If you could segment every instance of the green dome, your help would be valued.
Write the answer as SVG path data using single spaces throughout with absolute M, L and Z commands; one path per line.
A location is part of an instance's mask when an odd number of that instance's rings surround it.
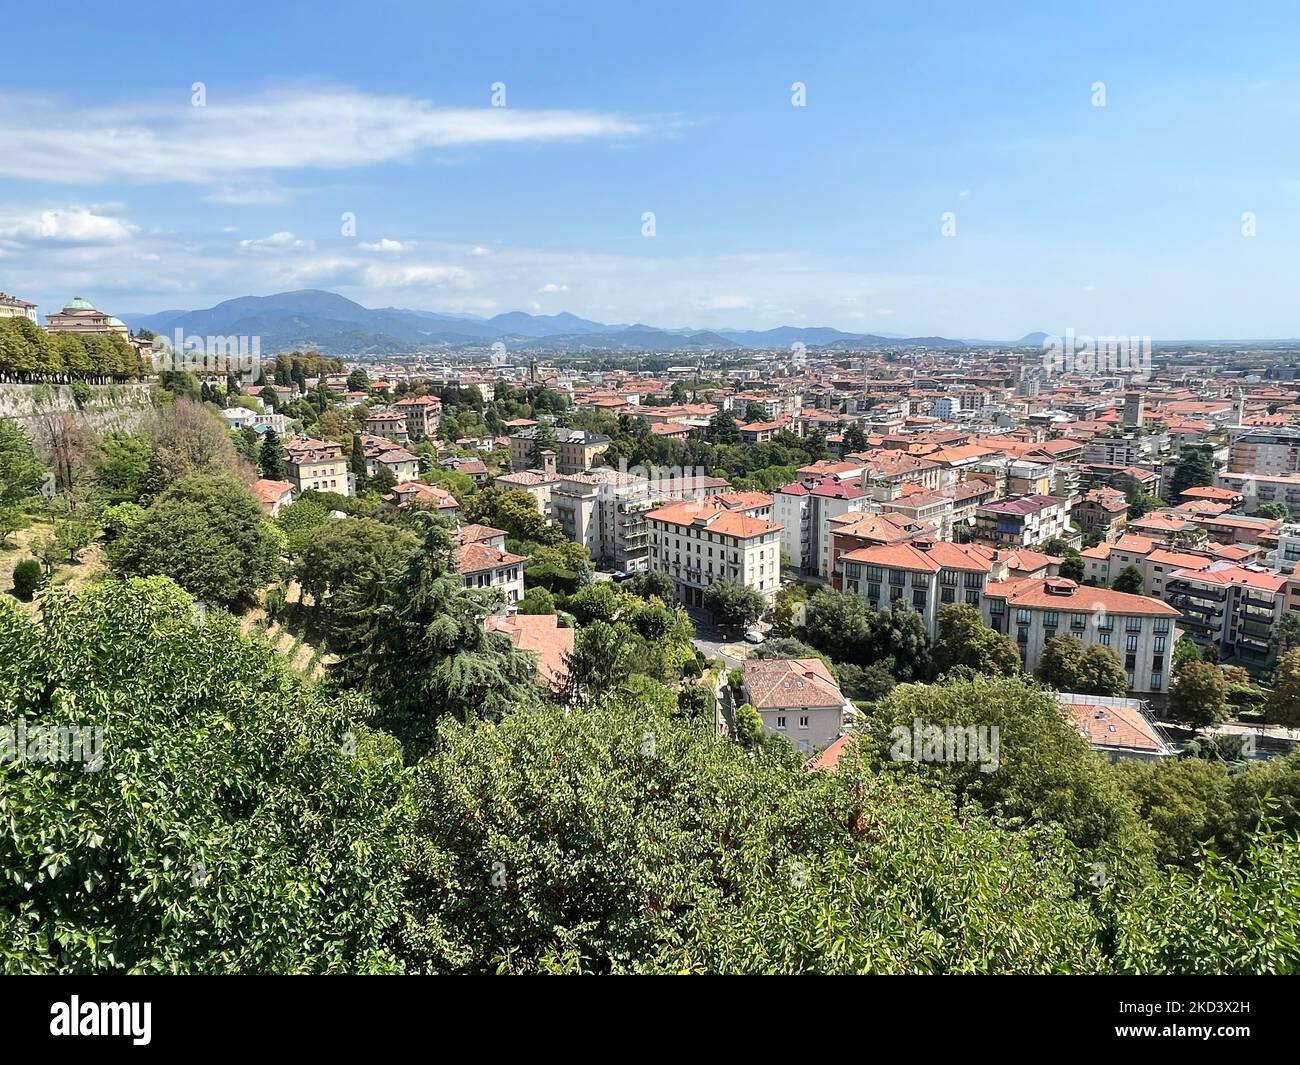
M 110 317 L 109 322 L 110 325 L 126 328 L 125 323 L 119 319 L 115 317 Z
M 94 306 L 81 297 L 76 297 L 64 306 L 64 311 L 77 310 L 94 310 Z

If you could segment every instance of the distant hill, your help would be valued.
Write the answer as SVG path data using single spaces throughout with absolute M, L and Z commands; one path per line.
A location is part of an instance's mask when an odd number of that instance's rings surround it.
M 610 325 L 563 313 L 548 316 L 509 311 L 488 319 L 395 308 L 371 309 L 338 294 L 323 290 L 307 289 L 269 295 L 238 297 L 201 310 L 176 310 L 122 316 L 128 326 L 170 336 L 179 328 L 189 335 L 259 336 L 264 355 L 292 349 L 313 349 L 329 355 L 358 354 L 382 355 L 501 342 L 509 348 L 559 352 L 591 350 L 635 351 L 686 351 L 785 348 L 800 342 L 809 346 L 839 348 L 917 346 L 939 348 L 964 348 L 964 342 L 935 337 L 918 338 L 848 333 L 828 327 L 779 327 L 767 330 L 704 331 L 690 328 L 664 329 L 639 323 Z

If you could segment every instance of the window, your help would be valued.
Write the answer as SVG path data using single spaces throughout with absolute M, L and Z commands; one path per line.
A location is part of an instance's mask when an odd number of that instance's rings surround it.
M 940 583 L 944 585 L 951 585 L 955 586 L 958 582 L 958 575 L 956 571 L 950 570 L 941 570 L 940 575 Z
M 1110 646 L 1111 640 L 1111 634 L 1107 632 L 1099 634 L 1099 641 L 1102 646 Z
M 1164 652 L 1166 645 L 1166 637 L 1162 636 L 1156 636 L 1154 639 L 1154 651 L 1156 654 L 1160 654 Z
M 1168 633 L 1170 629 L 1170 618 L 1157 618 L 1154 623 L 1154 631 L 1157 633 Z
M 926 591 L 922 589 L 915 589 L 913 592 L 913 607 L 919 611 L 923 611 L 926 607 L 927 597 Z
M 948 604 L 955 602 L 955 590 L 951 587 L 941 587 L 941 602 Z
M 1141 630 L 1142 620 L 1140 617 L 1129 617 L 1125 619 L 1125 632 L 1138 632 Z
M 965 602 L 969 605 L 978 606 L 980 601 L 980 592 L 977 590 L 967 590 L 965 593 Z
M 1126 638 L 1126 642 L 1125 647 L 1127 652 L 1134 652 L 1137 650 L 1138 638 L 1136 635 L 1128 635 Z
M 990 612 L 994 615 L 1002 615 L 1005 611 L 1005 601 L 1000 599 L 995 599 L 990 602 Z
M 1016 620 L 1018 624 L 1026 625 L 1030 623 L 1031 619 L 1031 613 L 1029 609 L 1021 608 L 1017 610 Z
M 1150 686 L 1152 691 L 1157 691 L 1161 690 L 1163 683 L 1163 677 L 1161 673 L 1152 673 L 1151 676 Z
M 809 726 L 809 716 L 800 716 L 800 722 L 799 727 L 802 729 L 807 729 Z
M 1059 617 L 1057 611 L 1045 611 L 1043 618 L 1043 623 L 1045 627 L 1056 628 L 1058 624 Z
M 786 717 L 782 715 L 777 717 L 777 723 L 776 727 L 781 730 L 784 730 L 786 727 Z
M 867 569 L 867 577 L 869 581 L 876 582 L 880 582 L 882 578 L 882 569 L 878 566 L 869 566 Z
M 868 584 L 867 599 L 873 603 L 879 601 L 880 591 L 880 584 Z

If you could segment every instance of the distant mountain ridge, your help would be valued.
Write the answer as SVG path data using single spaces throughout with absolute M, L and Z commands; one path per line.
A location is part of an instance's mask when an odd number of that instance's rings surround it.
M 766 330 L 731 330 L 665 329 L 640 323 L 612 325 L 585 319 L 567 312 L 551 315 L 535 315 L 515 310 L 487 318 L 394 308 L 371 309 L 331 291 L 306 289 L 261 296 L 236 297 L 206 309 L 165 311 L 121 316 L 133 330 L 146 329 L 169 338 L 180 328 L 186 335 L 259 336 L 264 355 L 292 349 L 312 349 L 328 355 L 384 355 L 501 342 L 510 350 L 526 349 L 562 353 L 589 350 L 688 351 L 787 348 L 795 344 L 836 348 L 913 346 L 948 350 L 969 347 L 971 343 L 938 337 L 909 338 L 896 335 L 854 334 L 828 327 L 778 327 Z

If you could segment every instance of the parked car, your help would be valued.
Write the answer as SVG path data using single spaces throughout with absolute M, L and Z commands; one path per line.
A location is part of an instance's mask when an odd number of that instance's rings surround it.
M 757 630 L 749 630 L 744 635 L 743 639 L 748 643 L 756 645 L 764 643 L 766 639 L 765 634 Z

